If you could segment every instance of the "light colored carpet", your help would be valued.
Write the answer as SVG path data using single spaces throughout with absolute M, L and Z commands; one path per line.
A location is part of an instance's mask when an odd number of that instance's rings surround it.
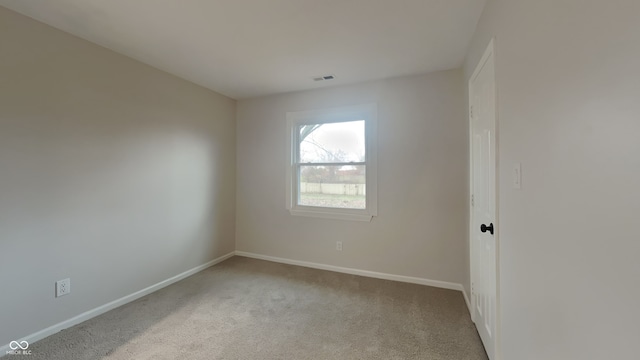
M 354 276 L 239 257 L 235 257 L 152 294 L 32 344 L 30 359 L 64 360 L 83 359 L 289 359 L 293 360 L 314 359 L 429 359 L 466 360 L 487 359 L 460 292 L 404 283 Z

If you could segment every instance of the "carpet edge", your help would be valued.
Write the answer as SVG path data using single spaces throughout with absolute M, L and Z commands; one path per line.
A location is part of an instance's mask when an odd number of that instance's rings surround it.
M 471 315 L 471 305 L 466 292 L 462 284 L 430 279 L 385 273 L 331 265 L 290 259 L 236 250 L 234 255 L 239 256 L 280 263 L 336 272 L 367 277 L 417 284 L 452 290 L 456 290 L 462 292 L 467 308 Z

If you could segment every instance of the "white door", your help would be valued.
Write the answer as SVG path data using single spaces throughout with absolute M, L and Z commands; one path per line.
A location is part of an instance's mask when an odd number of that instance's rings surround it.
M 497 273 L 496 262 L 497 258 L 496 235 L 496 155 L 495 151 L 496 147 L 496 98 L 493 43 L 492 41 L 471 78 L 469 86 L 471 150 L 471 192 L 472 196 L 471 207 L 470 242 L 471 266 L 472 316 L 484 345 L 490 359 L 495 360 L 496 344 L 497 304 Z

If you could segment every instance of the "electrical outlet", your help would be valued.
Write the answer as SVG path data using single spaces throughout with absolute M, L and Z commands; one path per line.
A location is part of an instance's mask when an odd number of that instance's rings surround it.
M 68 278 L 56 282 L 56 297 L 64 296 L 65 295 L 69 294 L 71 290 L 70 283 L 70 278 Z
M 338 251 L 342 251 L 343 249 L 343 245 L 342 241 L 337 241 L 336 244 L 336 250 Z

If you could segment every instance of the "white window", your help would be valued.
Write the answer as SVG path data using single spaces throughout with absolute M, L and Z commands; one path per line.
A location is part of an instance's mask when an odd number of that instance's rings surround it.
M 287 195 L 286 204 L 291 214 L 337 219 L 368 221 L 377 214 L 377 179 L 376 122 L 377 113 L 375 104 L 369 104 L 330 109 L 287 113 L 287 137 L 288 141 L 287 172 Z

